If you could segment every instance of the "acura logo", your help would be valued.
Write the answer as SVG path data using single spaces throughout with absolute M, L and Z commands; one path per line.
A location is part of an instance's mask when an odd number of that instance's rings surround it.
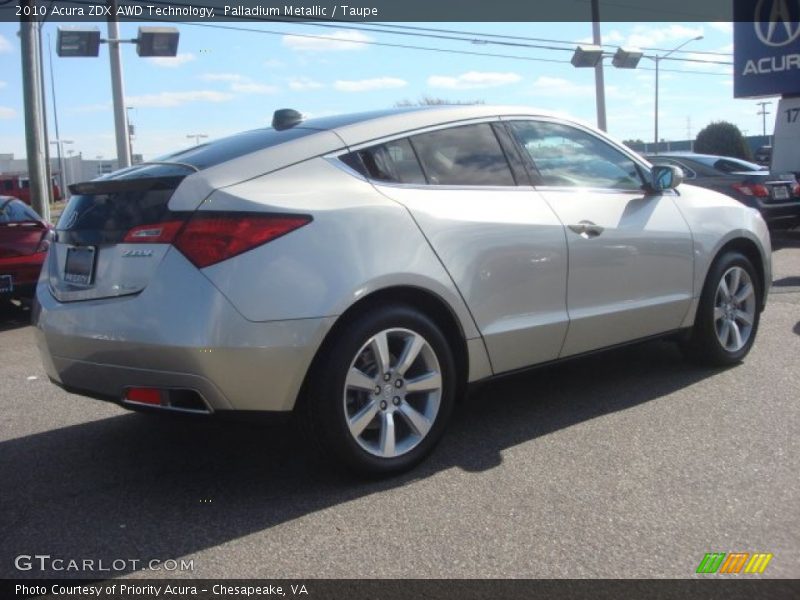
M 757 0 L 754 16 L 754 24 L 755 32 L 760 41 L 766 45 L 774 47 L 781 47 L 791 43 L 800 36 L 800 0 Z

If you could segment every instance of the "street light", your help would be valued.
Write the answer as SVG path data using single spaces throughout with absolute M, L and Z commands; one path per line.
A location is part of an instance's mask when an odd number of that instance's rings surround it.
M 594 44 L 590 45 L 586 44 L 577 46 L 571 59 L 571 64 L 577 68 L 595 68 L 596 78 L 596 100 L 598 127 L 604 131 L 606 130 L 606 120 L 605 99 L 604 80 L 602 76 L 602 60 L 611 54 L 603 51 L 602 46 Z M 612 63 L 615 68 L 635 69 L 643 55 L 641 51 L 635 49 L 619 47 L 613 57 Z
M 120 39 L 117 18 L 111 15 L 108 19 L 108 39 L 102 39 L 97 29 L 58 28 L 58 37 L 57 54 L 61 57 L 75 57 L 98 56 L 100 43 L 109 43 L 109 51 L 118 164 L 122 168 L 131 166 L 131 148 L 125 107 L 120 43 L 132 43 L 136 45 L 138 55 L 146 57 L 159 56 L 168 56 L 173 57 L 177 55 L 179 32 L 175 27 L 139 27 L 137 38 L 131 39 Z M 109 14 L 116 15 L 117 0 L 109 0 Z
M 197 133 L 199 134 L 188 134 L 186 137 L 190 139 L 195 139 L 196 145 L 199 145 L 200 141 L 200 139 L 204 138 L 208 138 L 208 134 L 203 134 Z
M 659 134 L 659 65 L 660 61 L 666 58 L 671 54 L 679 50 L 686 45 L 693 41 L 703 40 L 704 35 L 700 35 L 685 41 L 665 54 L 661 55 L 655 55 L 651 57 L 655 63 L 655 97 L 654 120 L 654 142 L 655 148 L 654 152 L 658 154 Z

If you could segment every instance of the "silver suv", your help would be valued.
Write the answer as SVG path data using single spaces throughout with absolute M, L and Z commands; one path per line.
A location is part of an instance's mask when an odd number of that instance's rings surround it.
M 770 239 L 759 213 L 713 191 L 682 184 L 677 167 L 655 167 L 592 127 L 530 108 L 463 106 L 405 109 L 308 120 L 292 110 L 277 111 L 273 126 L 228 137 L 74 186 L 38 285 L 35 320 L 42 358 L 51 380 L 71 391 L 116 402 L 130 409 L 210 414 L 228 411 L 297 411 L 311 439 L 329 456 L 358 471 L 381 474 L 408 469 L 429 453 L 440 438 L 456 401 L 470 382 L 655 336 L 676 335 L 690 357 L 720 366 L 741 360 L 752 347 L 770 281 Z

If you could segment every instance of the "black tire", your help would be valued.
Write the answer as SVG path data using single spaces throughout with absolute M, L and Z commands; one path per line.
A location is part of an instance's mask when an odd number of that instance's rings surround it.
M 317 359 L 309 374 L 301 402 L 299 415 L 306 438 L 326 460 L 334 459 L 337 463 L 358 474 L 370 476 L 382 476 L 399 473 L 412 468 L 430 453 L 442 437 L 453 410 L 458 380 L 453 353 L 439 327 L 426 315 L 406 305 L 391 305 L 370 310 L 342 329 Z M 362 368 L 363 362 L 358 364 L 360 371 L 383 381 L 372 346 L 366 346 L 371 339 L 382 336 L 382 331 L 386 336 L 391 355 L 390 364 L 397 368 L 405 341 L 413 338 L 408 332 L 420 336 L 427 345 L 405 373 L 424 372 L 433 355 L 439 369 L 441 383 L 440 392 L 408 392 L 396 406 L 394 400 L 400 398 L 387 388 L 403 380 L 396 369 L 391 379 L 370 392 L 345 386 L 352 366 L 370 356 L 375 358 L 375 363 Z M 387 412 L 392 412 L 392 436 L 399 441 L 403 432 L 407 433 L 408 449 L 395 456 L 378 456 L 370 451 L 379 451 L 386 427 Z M 396 413 L 409 407 L 404 404 L 421 409 L 437 407 L 429 429 L 415 442 L 416 433 L 405 416 Z M 360 437 L 351 432 L 348 422 L 358 414 L 358 410 L 367 410 L 374 402 L 387 404 L 369 422 Z M 379 440 L 368 439 L 376 434 Z
M 717 257 L 709 270 L 702 292 L 694 325 L 682 347 L 686 357 L 695 363 L 712 366 L 728 366 L 740 362 L 749 352 L 754 342 L 758 330 L 763 294 L 763 286 L 753 265 L 747 257 L 736 251 L 729 251 Z M 739 348 L 731 337 L 731 347 L 726 347 L 719 337 L 725 334 L 721 330 L 724 324 L 714 316 L 719 303 L 718 296 L 722 278 L 727 277 L 726 281 L 731 282 L 735 269 L 741 269 L 746 273 L 752 286 L 752 298 L 747 299 L 754 307 L 752 314 L 752 323 L 743 344 Z M 737 328 L 742 336 L 743 322 L 737 322 Z M 729 323 L 729 331 L 733 336 L 732 327 Z M 728 309 L 722 308 L 723 312 Z

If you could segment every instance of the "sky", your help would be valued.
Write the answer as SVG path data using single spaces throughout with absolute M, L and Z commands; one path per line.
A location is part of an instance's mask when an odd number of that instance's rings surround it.
M 391 30 L 469 38 L 465 41 L 379 32 L 375 23 L 329 28 L 302 24 L 241 22 L 233 23 L 176 23 L 181 35 L 176 58 L 140 58 L 131 44 L 122 45 L 126 106 L 136 131 L 132 150 L 149 159 L 196 143 L 186 136 L 203 133 L 211 139 L 268 125 L 274 109 L 291 107 L 311 117 L 388 108 L 403 100 L 414 101 L 425 95 L 453 101 L 482 101 L 488 104 L 526 105 L 556 111 L 596 124 L 594 69 L 576 69 L 569 63 L 572 51 L 493 44 L 475 34 L 490 34 L 561 41 L 565 43 L 530 41 L 526 43 L 567 48 L 591 41 L 591 23 L 425 23 L 389 24 Z M 683 141 L 716 119 L 734 122 L 748 135 L 762 134 L 762 119 L 755 99 L 733 99 L 732 66 L 669 60 L 674 57 L 732 63 L 732 27 L 730 23 L 602 23 L 603 44 L 667 51 L 698 35 L 704 36 L 660 63 L 660 138 Z M 102 44 L 99 58 L 59 58 L 55 53 L 57 24 L 45 23 L 43 30 L 47 105 L 51 139 L 55 138 L 50 78 L 52 66 L 61 139 L 73 141 L 66 149 L 89 158 L 114 158 L 115 148 L 108 47 Z M 615 69 L 606 58 L 605 77 L 608 130 L 614 138 L 653 141 L 655 61 L 644 57 L 636 70 Z M 0 152 L 25 157 L 25 142 L 18 23 L 0 23 Z M 376 45 L 371 42 L 501 55 L 506 57 L 470 55 Z M 399 28 L 395 25 L 469 32 L 460 36 Z M 121 38 L 134 38 L 139 23 L 120 23 Z M 767 133 L 773 129 L 776 101 L 768 109 Z M 106 38 L 106 25 L 98 22 L 99 29 Z M 664 54 L 656 50 L 645 50 L 645 54 Z M 496 41 L 522 41 L 492 37 Z M 53 46 L 51 61 L 47 43 Z

